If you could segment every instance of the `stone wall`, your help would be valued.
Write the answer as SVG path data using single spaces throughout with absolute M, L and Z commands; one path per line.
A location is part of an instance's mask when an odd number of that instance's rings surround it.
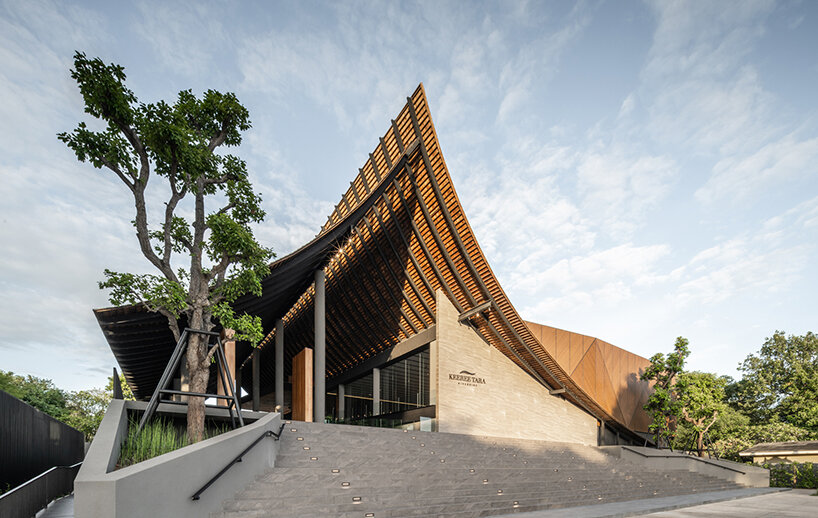
M 431 394 L 436 398 L 438 430 L 443 432 L 568 442 L 597 445 L 597 420 L 583 410 L 559 397 L 550 395 L 549 391 L 499 351 L 487 343 L 469 326 L 458 322 L 458 312 L 445 295 L 437 291 L 437 340 L 431 344 Z

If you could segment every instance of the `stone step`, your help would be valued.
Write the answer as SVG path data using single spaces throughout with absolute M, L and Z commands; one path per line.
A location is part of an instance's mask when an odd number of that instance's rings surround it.
M 362 516 L 367 512 L 375 512 L 375 516 L 429 516 L 441 513 L 459 513 L 465 511 L 490 511 L 519 512 L 526 508 L 530 510 L 558 508 L 576 505 L 576 494 L 568 495 L 564 493 L 550 494 L 546 496 L 538 495 L 507 493 L 473 496 L 465 498 L 448 498 L 422 499 L 423 505 L 395 505 L 387 500 L 373 496 L 361 495 L 358 503 L 352 502 L 353 496 L 347 497 L 346 502 L 323 502 L 304 505 L 303 501 L 293 506 L 274 500 L 268 502 L 242 503 L 240 508 L 226 510 L 224 516 L 292 516 L 295 511 L 301 516 L 325 516 L 330 512 L 347 513 L 358 513 L 357 516 Z M 664 496 L 665 494 L 646 491 L 626 494 L 614 489 L 603 491 L 587 491 L 582 496 L 582 505 Z M 714 490 L 710 488 L 699 492 L 708 492 Z
M 212 514 L 212 518 L 303 517 L 352 517 L 445 516 L 455 518 L 474 517 L 553 508 L 737 488 L 733 484 L 681 470 L 669 471 L 648 470 L 613 457 L 594 447 L 573 444 L 423 432 L 292 422 L 285 425 L 275 467 L 260 475 L 234 498 L 224 502 L 222 512 Z

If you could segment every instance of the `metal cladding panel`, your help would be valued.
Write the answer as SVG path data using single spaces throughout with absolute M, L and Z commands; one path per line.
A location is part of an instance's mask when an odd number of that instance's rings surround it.
M 238 301 L 235 309 L 261 316 L 267 336 L 261 343 L 261 390 L 269 392 L 274 386 L 273 329 L 276 319 L 283 318 L 285 338 L 285 376 L 292 373 L 292 358 L 312 343 L 313 272 L 322 267 L 326 275 L 327 317 L 327 372 L 329 377 L 348 370 L 435 323 L 435 291 L 442 290 L 459 311 L 465 312 L 490 301 L 490 309 L 470 320 L 482 337 L 544 386 L 566 388 L 565 397 L 602 420 L 625 424 L 567 373 L 571 363 L 580 368 L 586 351 L 594 347 L 578 334 L 574 348 L 568 332 L 541 330 L 536 336 L 521 319 L 495 277 L 470 228 L 442 156 L 422 85 L 420 85 L 385 133 L 314 240 L 271 266 L 271 274 L 264 280 L 262 297 L 246 296 Z M 130 374 L 140 389 L 162 373 L 145 368 L 140 377 Z M 145 353 L 168 347 L 152 340 L 141 341 Z M 112 350 L 118 338 L 113 327 L 109 326 Z M 127 357 L 124 347 L 115 350 L 118 359 Z M 162 363 L 161 355 L 140 361 Z M 249 376 L 242 376 L 245 389 L 250 386 Z M 150 338 L 161 341 L 159 329 Z M 595 361 L 588 375 L 595 378 Z M 240 346 L 239 353 L 246 354 L 250 349 Z M 127 378 L 130 373 L 121 363 Z M 162 327 L 157 319 L 152 325 Z
M 649 394 L 649 383 L 638 380 L 640 372 L 650 364 L 649 360 L 612 345 L 600 339 L 530 322 L 525 322 L 535 335 L 540 334 L 546 344 L 548 336 L 567 337 L 562 339 L 570 344 L 570 366 L 567 362 L 563 367 L 570 372 L 571 378 L 617 421 L 631 430 L 642 432 L 648 432 L 649 418 L 643 408 Z M 581 351 L 582 357 L 574 363 Z M 574 349 L 575 344 L 580 350 Z

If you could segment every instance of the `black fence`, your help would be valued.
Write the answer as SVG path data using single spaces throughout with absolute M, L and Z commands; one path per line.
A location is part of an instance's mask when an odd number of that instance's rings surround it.
M 16 487 L 24 482 L 28 481 L 55 466 L 70 466 L 82 461 L 84 454 L 84 437 L 81 432 L 36 409 L 3 391 L 0 391 L 0 487 L 3 491 Z
M 81 463 L 70 466 L 56 466 L 6 493 L 0 495 L 0 518 L 31 518 L 40 510 L 46 507 L 52 501 L 58 497 L 71 493 L 73 489 L 74 480 L 80 467 Z

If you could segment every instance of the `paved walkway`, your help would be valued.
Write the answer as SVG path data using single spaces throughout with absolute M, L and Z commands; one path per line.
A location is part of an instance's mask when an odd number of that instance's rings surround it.
M 818 517 L 818 496 L 811 496 L 815 490 L 783 490 L 775 488 L 749 488 L 736 490 L 621 502 L 616 503 L 505 515 L 506 517 L 525 518 L 555 518 L 559 517 L 582 518 L 620 518 L 634 516 L 643 516 L 667 518 L 697 518 L 714 516 L 724 518 L 760 518 L 781 517 L 814 518 Z
M 74 518 L 74 495 L 72 494 L 54 501 L 46 509 L 39 512 L 36 516 L 36 518 Z
M 756 488 L 624 502 L 610 504 L 506 515 L 517 518 L 551 518 L 560 517 L 583 518 L 607 518 L 637 516 L 657 518 L 698 518 L 709 517 L 732 518 L 815 518 L 818 514 L 818 496 L 814 496 L 815 490 L 782 490 L 766 488 Z M 73 494 L 53 502 L 46 510 L 39 512 L 36 518 L 73 518 Z
M 815 490 L 798 489 L 790 491 L 723 502 L 670 511 L 649 514 L 644 516 L 659 518 L 679 518 L 710 517 L 733 518 L 769 517 L 783 518 L 788 517 L 818 517 L 818 496 L 814 496 Z

